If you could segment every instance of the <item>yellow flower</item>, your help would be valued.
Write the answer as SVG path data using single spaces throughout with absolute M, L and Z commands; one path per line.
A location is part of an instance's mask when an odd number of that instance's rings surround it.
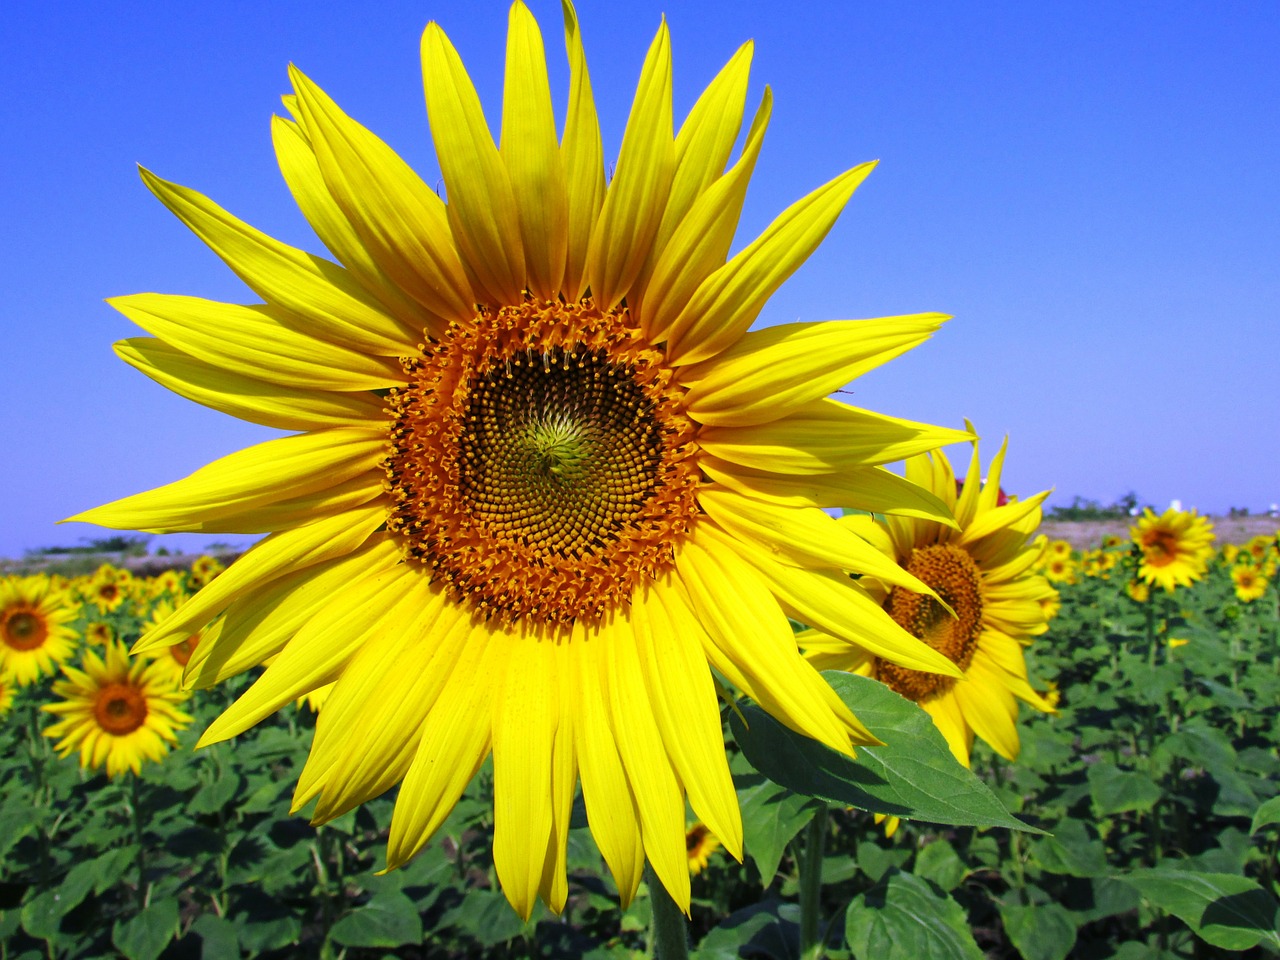
M 84 636 L 86 643 L 100 647 L 104 646 L 114 639 L 114 630 L 109 623 L 102 621 L 92 621 L 85 626 Z
M 139 650 L 170 645 L 222 614 L 221 636 L 196 648 L 186 678 L 200 688 L 276 657 L 254 686 L 205 732 L 204 744 L 236 735 L 291 701 L 332 682 L 294 802 L 316 801 L 321 823 L 401 783 L 388 843 L 388 867 L 402 865 L 430 839 L 490 751 L 495 771 L 495 868 L 508 899 L 527 918 L 538 896 L 562 910 L 569 817 L 579 775 L 589 823 L 624 900 L 633 896 L 646 858 L 679 906 L 690 901 L 683 845 L 685 798 L 735 857 L 741 854 L 741 821 L 724 751 L 713 670 L 792 728 L 844 752 L 870 736 L 796 649 L 784 609 L 910 669 L 959 673 L 948 659 L 906 633 L 846 574 L 886 565 L 880 555 L 822 511 L 836 504 L 943 519 L 942 502 L 879 466 L 969 435 L 871 413 L 825 398 L 847 382 L 925 340 L 945 318 L 937 314 L 776 326 L 748 333 L 770 295 L 814 250 L 872 164 L 855 167 L 799 201 L 726 263 L 741 206 L 772 107 L 767 89 L 735 160 L 752 50 L 747 43 L 721 71 L 674 135 L 669 34 L 662 24 L 650 49 L 609 183 L 577 18 L 565 3 L 570 89 L 563 138 L 556 131 L 540 31 L 526 7 L 512 5 L 500 145 L 496 145 L 467 72 L 441 28 L 430 23 L 421 39 L 426 103 L 447 200 L 298 70 L 274 139 L 283 174 L 303 212 L 341 266 L 270 239 L 195 192 L 144 173 L 145 183 L 267 303 L 248 307 L 152 293 L 116 299 L 113 305 L 154 335 L 117 344 L 121 357 L 176 392 L 225 412 L 298 433 L 230 455 L 173 484 L 83 513 L 77 519 L 125 529 L 270 534 L 144 637 Z
M 1141 549 L 1142 557 L 1139 567 L 1139 577 L 1148 584 L 1161 586 L 1170 593 L 1177 586 L 1187 586 L 1201 578 L 1214 551 L 1213 544 L 1214 537 L 1212 524 L 1194 511 L 1179 511 L 1171 508 L 1158 517 L 1148 507 L 1131 530 L 1132 539 Z
M 964 680 L 920 672 L 866 653 L 847 651 L 816 630 L 802 632 L 797 639 L 819 669 L 843 669 L 875 677 L 928 712 L 958 759 L 967 765 L 975 733 L 1006 759 L 1015 760 L 1020 750 L 1016 724 L 1019 699 L 1046 713 L 1053 705 L 1029 684 L 1022 645 L 1047 630 L 1046 600 L 1057 595 L 1043 576 L 1031 572 L 1044 546 L 1043 539 L 1027 544 L 1042 518 L 1041 504 L 1049 492 L 999 505 L 999 484 L 1005 453 L 1004 445 L 992 463 L 984 484 L 976 440 L 970 469 L 959 491 L 949 462 L 942 452 L 907 459 L 906 477 L 929 488 L 953 509 L 958 527 L 923 518 L 888 517 L 883 524 L 865 516 L 848 516 L 842 521 L 934 591 L 937 598 L 898 584 L 884 584 L 883 603 L 894 620 L 952 660 L 963 672 Z M 951 607 L 953 617 L 936 598 Z
M 1139 580 L 1131 580 L 1126 585 L 1125 590 L 1129 597 L 1136 602 L 1140 603 L 1144 603 L 1148 601 L 1150 593 L 1150 587 L 1146 582 Z
M 1055 583 L 1074 584 L 1077 580 L 1078 565 L 1072 557 L 1057 554 L 1049 556 L 1047 561 L 1041 568 L 1042 575 L 1050 582 Z
M 1274 556 L 1277 551 L 1277 534 L 1267 535 L 1259 534 L 1250 539 L 1246 544 L 1244 549 L 1257 561 L 1264 561 L 1270 556 Z
M 175 685 L 181 685 L 186 667 L 199 644 L 218 631 L 221 623 L 216 623 L 203 630 L 197 630 L 175 643 L 151 650 L 146 657 L 160 665 L 162 673 Z M 144 628 L 144 633 L 163 623 L 174 614 L 176 608 L 182 602 L 166 599 L 155 602 L 149 622 Z
M 1225 543 L 1221 549 L 1221 556 L 1224 561 L 1229 564 L 1234 563 L 1238 557 L 1241 551 L 1238 545 L 1231 543 Z
M 15 686 L 13 681 L 6 671 L 0 669 L 0 716 L 7 714 L 12 707 L 15 691 Z
M 702 872 L 707 866 L 711 855 L 721 847 L 721 841 L 711 832 L 707 826 L 699 822 L 689 827 L 686 832 L 686 850 L 689 874 L 695 876 Z
M 63 699 L 40 708 L 61 718 L 43 731 L 46 737 L 60 740 L 54 747 L 62 757 L 78 749 L 82 768 L 104 768 L 109 776 L 118 776 L 130 770 L 139 773 L 143 760 L 160 761 L 176 741 L 176 733 L 190 724 L 192 718 L 177 707 L 186 698 L 166 676 L 163 665 L 136 660 L 131 663 L 122 643 L 109 643 L 103 659 L 90 650 L 85 653 L 81 669 L 63 666 L 66 679 L 55 682 L 52 690 Z
M 1069 560 L 1072 558 L 1074 550 L 1071 544 L 1067 540 L 1058 539 L 1050 542 L 1046 550 L 1044 559 L 1057 558 Z
M 1268 581 L 1267 577 L 1258 569 L 1250 565 L 1241 564 L 1232 567 L 1231 574 L 1237 598 L 1243 602 L 1251 602 L 1262 597 L 1266 592 Z
M 319 713 L 335 685 L 331 683 L 307 692 L 296 701 L 299 707 L 305 706 L 314 713 Z
M 193 560 L 189 573 L 189 580 L 193 588 L 198 589 L 206 585 L 225 569 L 224 565 L 216 558 L 207 555 L 203 555 Z
M 103 614 L 117 610 L 129 595 L 132 585 L 133 575 L 127 570 L 115 567 L 109 564 L 103 564 L 83 588 L 85 599 L 95 604 Z
M 76 650 L 76 635 L 68 625 L 76 616 L 70 597 L 65 590 L 56 588 L 48 578 L 38 575 L 27 577 L 0 577 L 0 672 L 8 675 L 15 685 L 24 686 L 56 671 L 57 664 L 69 658 Z

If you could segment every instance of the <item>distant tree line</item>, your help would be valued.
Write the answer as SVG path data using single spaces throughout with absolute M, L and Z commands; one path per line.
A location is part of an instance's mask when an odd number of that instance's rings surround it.
M 1141 506 L 1137 494 L 1131 491 L 1122 496 L 1110 505 L 1104 505 L 1099 501 L 1075 496 L 1069 506 L 1054 506 L 1049 509 L 1049 519 L 1064 521 L 1080 521 L 1126 519 L 1133 515 Z

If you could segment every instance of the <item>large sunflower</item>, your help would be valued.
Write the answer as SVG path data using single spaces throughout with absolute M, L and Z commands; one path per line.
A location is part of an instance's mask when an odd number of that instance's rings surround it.
M 43 731 L 45 736 L 60 740 L 54 747 L 63 757 L 78 749 L 82 768 L 105 768 L 109 776 L 118 776 L 130 770 L 139 774 L 143 760 L 160 761 L 176 741 L 176 733 L 190 724 L 193 718 L 177 707 L 189 696 L 177 688 L 164 664 L 137 660 L 131 662 L 122 643 L 110 642 L 102 658 L 92 651 L 85 652 L 81 669 L 63 666 L 66 679 L 55 682 L 52 690 L 62 699 L 41 708 L 61 718 Z
M 12 683 L 21 687 L 34 682 L 42 676 L 56 672 L 57 665 L 72 655 L 76 647 L 76 634 L 68 625 L 77 615 L 67 590 L 55 585 L 48 577 L 36 575 L 25 577 L 11 576 L 0 578 L 0 673 L 7 673 Z
M 1057 593 L 1042 575 L 1032 572 L 1045 547 L 1044 538 L 1027 542 L 1041 522 L 1041 504 L 1049 492 L 1001 504 L 999 486 L 1006 446 L 1002 446 L 983 482 L 977 442 L 964 484 L 957 484 L 949 461 L 941 451 L 906 460 L 906 476 L 930 489 L 952 507 L 958 527 L 926 519 L 890 516 L 882 523 L 865 516 L 847 516 L 842 522 L 879 547 L 900 566 L 934 589 L 951 613 L 935 599 L 900 585 L 885 584 L 879 593 L 891 618 L 954 662 L 964 675 L 962 680 L 922 672 L 838 642 L 818 631 L 807 631 L 799 636 L 810 660 L 821 669 L 845 669 L 875 677 L 928 712 L 959 760 L 968 765 L 975 733 L 1006 759 L 1015 760 L 1020 749 L 1016 723 L 1019 700 L 1048 713 L 1053 704 L 1030 685 L 1022 645 L 1047 630 Z
M 1215 537 L 1211 522 L 1194 511 L 1183 511 L 1170 508 L 1157 517 L 1149 507 L 1130 530 L 1133 541 L 1140 549 L 1139 577 L 1150 585 L 1158 585 L 1172 593 L 1177 586 L 1187 586 L 1203 577 L 1214 552 L 1213 544 Z
M 949 660 L 905 632 L 845 574 L 853 570 L 926 589 L 821 510 L 835 503 L 935 519 L 946 516 L 940 499 L 878 466 L 968 435 L 887 417 L 825 399 L 834 389 L 924 340 L 944 318 L 936 314 L 784 325 L 748 333 L 769 296 L 815 249 L 872 163 L 845 172 L 786 210 L 755 240 L 725 262 L 772 106 L 767 89 L 735 161 L 752 51 L 747 43 L 718 75 L 674 134 L 668 29 L 662 24 L 647 57 L 610 182 L 576 18 L 564 4 L 571 88 L 563 137 L 555 128 L 540 32 L 519 2 L 511 8 L 500 145 L 495 145 L 470 78 L 441 28 L 431 23 L 421 38 L 426 104 L 448 203 L 380 140 L 345 114 L 301 71 L 273 129 L 281 170 L 303 213 L 342 266 L 271 240 L 197 193 L 144 172 L 145 183 L 266 302 L 249 307 L 147 293 L 113 303 L 154 336 L 117 344 L 121 357 L 172 390 L 227 413 L 299 433 L 230 455 L 173 484 L 89 511 L 75 518 L 126 529 L 270 534 L 144 638 L 139 650 L 171 645 L 222 614 L 219 636 L 201 641 L 188 666 L 188 681 L 206 686 L 275 657 L 256 684 L 205 732 L 204 743 L 236 735 L 298 696 L 333 682 L 295 798 L 323 822 L 401 782 L 387 853 L 393 868 L 421 849 L 490 751 L 495 761 L 495 864 L 507 897 L 525 917 L 540 894 L 555 911 L 566 899 L 565 843 L 579 775 L 590 826 L 625 900 L 634 892 L 646 857 L 678 903 L 688 905 L 684 798 L 736 857 L 742 853 L 740 817 L 724 753 L 713 670 L 792 728 L 843 751 L 870 737 L 795 648 L 787 613 L 912 669 L 957 672 Z

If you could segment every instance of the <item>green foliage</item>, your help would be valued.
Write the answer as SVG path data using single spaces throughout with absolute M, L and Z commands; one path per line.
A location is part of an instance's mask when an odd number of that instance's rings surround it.
M 1056 521 L 1084 521 L 1128 519 L 1134 510 L 1140 507 L 1139 499 L 1136 493 L 1130 491 L 1111 504 L 1104 506 L 1100 501 L 1084 498 L 1078 495 L 1074 497 L 1071 504 L 1067 506 L 1058 505 L 1049 508 L 1048 513 L 1049 518 Z
M 1009 764 L 978 743 L 971 772 L 958 765 L 921 709 L 863 677 L 828 675 L 835 689 L 885 745 L 860 749 L 852 760 L 798 737 L 748 702 L 739 704 L 745 725 L 726 710 L 731 767 L 743 816 L 746 862 L 738 865 L 721 850 L 693 881 L 690 940 L 704 960 L 801 956 L 802 844 L 820 808 L 827 807 L 819 909 L 821 946 L 833 958 L 941 957 L 1040 960 L 1277 955 L 1280 827 L 1280 634 L 1274 586 L 1261 601 L 1240 603 L 1221 564 L 1195 587 L 1139 605 L 1123 594 L 1127 559 L 1110 576 L 1064 587 L 1060 615 L 1028 651 L 1033 681 L 1054 681 L 1062 697 L 1055 716 L 1022 712 L 1019 761 Z M 198 734 L 250 680 L 198 693 L 190 705 L 198 720 L 163 763 L 146 766 L 136 785 L 81 771 L 75 757 L 58 760 L 39 731 L 48 686 L 22 691 L 0 722 L 0 956 L 163 960 L 318 957 L 327 960 L 508 957 L 628 958 L 644 955 L 651 912 L 645 886 L 625 912 L 579 810 L 569 840 L 570 899 L 563 919 L 538 909 L 527 925 L 506 905 L 493 872 L 492 773 L 483 768 L 437 836 L 406 868 L 380 877 L 395 790 L 318 829 L 288 810 L 315 723 L 310 712 L 291 707 L 228 744 L 191 752 Z M 138 635 L 149 611 L 128 604 L 104 618 L 126 641 Z M 892 836 L 867 811 L 896 815 L 903 822 Z

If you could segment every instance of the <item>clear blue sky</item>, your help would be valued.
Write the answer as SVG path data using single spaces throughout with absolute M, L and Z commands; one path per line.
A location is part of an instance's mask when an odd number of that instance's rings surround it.
M 775 93 L 774 113 L 738 237 L 745 244 L 786 205 L 843 169 L 870 158 L 882 160 L 815 257 L 774 297 L 763 322 L 865 317 L 939 309 L 956 317 L 932 341 L 856 383 L 850 401 L 885 413 L 956 425 L 970 416 L 993 451 L 1003 433 L 1012 437 L 1005 487 L 1023 494 L 1054 486 L 1059 504 L 1078 494 L 1109 502 L 1130 489 L 1159 506 L 1176 497 L 1209 513 L 1280 502 L 1277 305 L 1280 301 L 1280 10 L 1274 2 L 921 3 L 581 2 L 579 10 L 609 158 L 615 155 L 643 55 L 664 10 L 672 27 L 677 118 L 744 39 L 756 39 L 753 103 L 767 82 Z M 437 175 L 422 102 L 417 40 L 427 19 L 440 21 L 463 55 L 494 123 L 500 116 L 506 2 L 300 2 L 188 4 L 84 2 L 10 4 L 0 45 L 0 279 L 5 353 L 0 388 L 4 467 L 0 472 L 0 555 L 107 533 L 86 525 L 53 526 L 63 515 L 181 477 L 209 460 L 271 434 L 172 396 L 113 357 L 110 342 L 138 332 L 101 301 L 107 296 L 153 290 L 245 302 L 253 296 L 142 187 L 135 163 L 198 190 L 282 240 L 319 251 L 274 164 L 268 128 L 292 60 L 433 181 Z M 552 87 L 561 98 L 566 84 L 558 2 L 532 0 L 552 57 Z

